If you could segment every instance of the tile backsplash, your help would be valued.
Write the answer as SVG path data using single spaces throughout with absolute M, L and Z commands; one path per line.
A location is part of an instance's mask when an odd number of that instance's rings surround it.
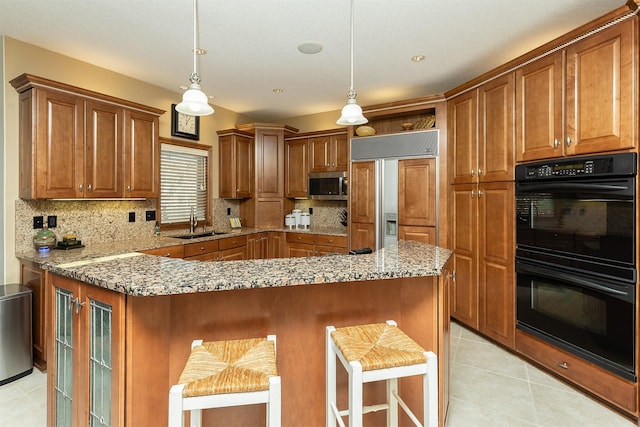
M 107 200 L 103 201 L 97 200 L 62 201 L 56 200 L 29 200 L 17 199 L 15 204 L 16 252 L 24 252 L 33 249 L 32 240 L 37 230 L 33 229 L 33 216 L 43 216 L 46 225 L 48 216 L 53 215 L 57 216 L 57 225 L 53 230 L 60 241 L 65 232 L 75 232 L 84 245 L 112 241 L 134 239 L 153 235 L 155 221 L 145 221 L 145 211 L 156 209 L 156 200 L 119 201 Z M 296 200 L 295 207 L 307 213 L 312 207 L 311 227 L 343 227 L 340 223 L 340 212 L 346 208 L 346 202 L 332 201 Z M 229 228 L 228 216 L 239 217 L 239 201 L 235 200 L 215 199 L 212 204 L 213 228 L 225 230 Z M 135 212 L 135 222 L 129 222 L 129 212 Z M 281 224 L 284 228 L 284 217 Z M 227 215 L 228 208 L 231 214 Z

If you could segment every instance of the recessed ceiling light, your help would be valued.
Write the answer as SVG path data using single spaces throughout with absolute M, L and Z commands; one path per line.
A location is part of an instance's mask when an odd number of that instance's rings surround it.
M 425 55 L 419 54 L 421 55 L 416 55 L 411 58 L 411 61 L 416 62 L 420 62 L 426 59 Z
M 271 90 L 275 93 L 283 93 L 284 91 L 284 89 L 280 88 L 275 88 Z
M 313 41 L 308 41 L 300 44 L 297 47 L 300 52 L 304 54 L 316 54 L 322 51 L 323 47 L 320 43 Z

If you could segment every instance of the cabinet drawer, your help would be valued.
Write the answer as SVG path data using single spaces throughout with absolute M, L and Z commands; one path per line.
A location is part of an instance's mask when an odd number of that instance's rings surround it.
M 637 408 L 637 394 L 636 385 L 590 363 L 518 330 L 516 334 L 516 350 L 527 357 L 542 365 L 559 376 L 563 377 L 623 409 L 630 412 L 635 413 Z
M 176 246 L 171 246 L 153 249 L 141 251 L 140 252 L 151 255 L 168 257 L 173 258 L 183 258 L 184 254 L 184 250 L 183 245 L 174 245 Z
M 218 240 L 208 240 L 210 241 L 197 242 L 191 243 L 184 246 L 184 258 L 218 251 Z
M 330 246 L 342 248 L 347 248 L 347 240 L 346 236 L 326 235 L 315 235 L 315 245 Z
M 286 242 L 289 243 L 298 243 L 313 244 L 314 242 L 314 236 L 313 234 L 301 233 L 285 233 L 286 235 Z
M 239 247 L 247 245 L 247 236 L 246 235 L 242 236 L 224 238 L 219 240 L 219 250 L 222 251 L 227 249 Z

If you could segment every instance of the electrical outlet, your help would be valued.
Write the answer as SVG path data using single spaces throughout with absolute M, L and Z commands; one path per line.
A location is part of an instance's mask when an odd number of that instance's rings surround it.
M 33 219 L 33 228 L 35 229 L 39 229 L 43 228 L 43 216 L 34 216 Z
M 313 215 L 313 209 L 311 206 L 309 209 L 309 214 L 312 215 Z
M 132 223 L 136 221 L 135 216 L 135 212 L 129 212 L 128 217 L 128 221 Z
M 53 215 L 51 215 L 47 217 L 47 222 L 48 228 L 56 228 L 57 226 L 57 216 Z
M 156 219 L 156 211 L 154 210 L 150 210 L 145 212 L 145 220 L 148 221 L 155 221 Z
M 231 208 L 227 208 L 227 215 L 230 216 L 231 214 Z

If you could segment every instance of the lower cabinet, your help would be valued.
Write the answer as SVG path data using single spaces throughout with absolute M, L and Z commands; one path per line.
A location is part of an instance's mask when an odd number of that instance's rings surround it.
M 515 216 L 514 205 L 515 195 L 513 182 L 493 182 L 478 184 L 457 184 L 452 186 L 452 207 L 454 211 L 452 232 L 454 253 L 453 258 L 455 275 L 453 281 L 451 301 L 452 316 L 461 322 L 510 348 L 514 348 L 515 330 L 515 284 L 514 267 L 515 233 L 514 226 Z
M 47 306 L 49 297 L 45 283 L 45 273 L 36 263 L 21 261 L 21 284 L 32 290 L 32 328 L 33 350 L 33 363 L 36 368 L 43 372 L 47 370 L 47 349 L 46 342 Z
M 218 260 L 222 261 L 237 260 L 243 260 L 247 259 L 247 237 L 245 234 L 244 236 L 240 236 L 224 238 L 219 240 L 219 255 Z
M 319 256 L 334 253 L 348 253 L 346 236 L 301 233 L 289 232 L 286 235 L 286 257 L 296 257 Z
M 50 275 L 52 292 L 50 304 L 51 326 L 48 336 L 48 359 L 50 363 L 48 369 L 48 425 L 62 426 L 113 425 L 124 425 L 124 363 L 125 357 L 124 334 L 124 311 L 125 295 L 58 276 Z
M 267 252 L 268 258 L 279 258 L 284 257 L 284 245 L 285 241 L 284 237 L 284 233 L 272 231 L 273 232 L 268 232 L 268 247 Z
M 208 241 L 200 242 L 196 242 L 184 245 L 184 259 L 189 260 L 214 261 L 218 259 L 219 255 L 219 244 L 218 240 L 210 240 Z
M 262 232 L 247 236 L 247 259 L 264 259 L 268 258 L 268 232 Z

